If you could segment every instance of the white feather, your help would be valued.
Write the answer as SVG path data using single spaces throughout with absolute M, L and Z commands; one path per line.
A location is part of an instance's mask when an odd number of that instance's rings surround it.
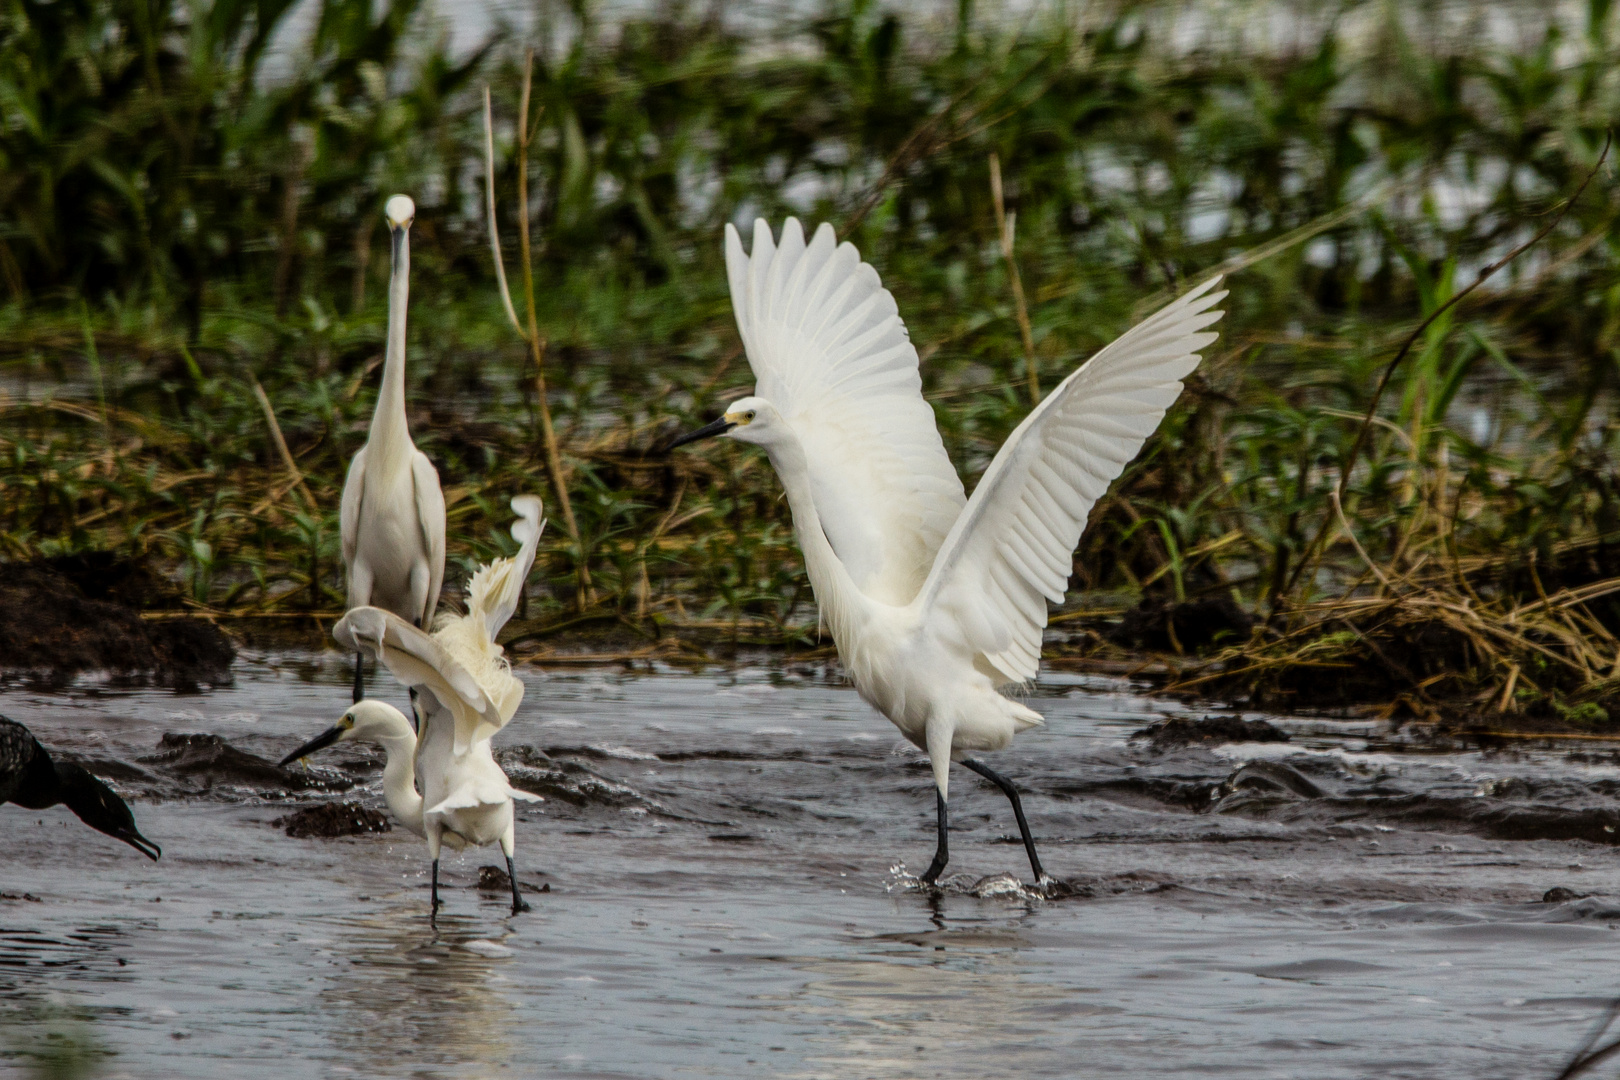
M 858 691 L 929 755 L 940 792 L 948 793 L 948 762 L 969 753 L 997 750 L 1042 718 L 998 690 L 1036 677 L 1048 603 L 1063 600 L 1076 546 L 1092 506 L 1141 448 L 1216 335 L 1206 329 L 1219 319 L 1217 281 L 1207 282 L 1127 332 L 1058 385 L 1011 434 L 969 500 L 965 500 L 922 394 L 916 359 L 889 294 L 849 244 L 837 246 L 827 225 L 805 246 L 798 223 L 789 219 L 777 246 L 763 221 L 756 224 L 752 254 L 744 254 L 735 229 L 726 229 L 727 268 L 738 325 L 758 382 L 757 395 L 731 404 L 727 437 L 764 446 L 783 483 L 822 618 Z
M 771 401 L 802 439 L 822 526 L 856 586 L 873 598 L 888 604 L 906 604 L 922 585 L 941 541 L 966 501 L 962 485 L 945 452 L 932 411 L 922 397 L 918 358 L 892 296 L 850 243 L 838 245 L 831 227 L 823 223 L 807 246 L 797 219 L 784 224 L 781 245 L 773 244 L 767 223 L 756 221 L 752 254 L 744 254 L 735 228 L 726 227 L 726 256 L 734 310 L 760 396 Z

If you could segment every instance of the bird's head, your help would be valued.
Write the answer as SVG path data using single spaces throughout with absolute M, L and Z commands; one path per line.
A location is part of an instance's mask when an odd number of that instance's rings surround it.
M 406 195 L 398 194 L 390 198 L 385 205 L 385 216 L 391 232 L 409 229 L 414 220 L 415 208 L 413 200 Z
M 162 855 L 160 847 L 140 834 L 136 826 L 133 815 L 127 804 L 103 782 L 77 764 L 57 762 L 56 770 L 63 803 L 87 825 L 105 834 L 128 844 L 155 861 Z
M 373 699 L 365 699 L 348 709 L 337 723 L 286 756 L 278 764 L 284 766 L 340 742 L 354 740 L 376 742 L 413 734 L 408 721 L 398 709 L 388 703 Z
M 788 432 L 787 423 L 776 408 L 766 399 L 751 395 L 731 403 L 722 417 L 698 429 L 683 435 L 670 444 L 671 449 L 711 436 L 722 436 L 767 447 Z

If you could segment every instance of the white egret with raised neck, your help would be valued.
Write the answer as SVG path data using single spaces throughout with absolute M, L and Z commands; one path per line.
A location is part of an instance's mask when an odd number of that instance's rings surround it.
M 432 861 L 432 910 L 437 913 L 440 846 L 455 850 L 498 843 L 505 857 L 511 882 L 513 914 L 529 909 L 519 890 L 515 865 L 515 800 L 539 802 L 541 797 L 513 788 L 493 756 L 490 739 L 512 718 L 524 695 L 523 684 L 512 674 L 496 635 L 515 611 L 545 523 L 539 498 L 528 494 L 511 500 L 520 517 L 511 531 L 521 548 L 516 555 L 482 565 L 468 584 L 466 615 L 443 617 L 431 636 L 394 614 L 376 607 L 353 608 L 333 629 L 334 638 L 349 649 L 371 653 L 414 692 L 422 727 L 419 735 L 392 705 L 370 700 L 355 703 L 334 726 L 286 756 L 283 765 L 338 742 L 352 739 L 377 743 L 385 749 L 384 798 L 401 825 L 426 839 Z
M 342 552 L 347 571 L 349 608 L 373 606 L 387 610 L 419 628 L 430 628 L 442 586 L 445 557 L 445 504 L 439 477 L 429 458 L 417 449 L 409 435 L 405 391 L 406 333 L 410 258 L 409 231 L 414 219 L 414 203 L 406 195 L 394 195 L 384 206 L 391 242 L 388 324 L 382 381 L 367 441 L 352 461 L 342 493 L 340 519 Z M 363 658 L 356 653 L 353 701 L 363 698 Z
M 671 443 L 671 448 L 716 434 L 763 447 L 783 485 L 823 625 L 829 628 L 846 672 L 860 694 L 930 758 L 936 793 L 937 850 L 922 880 L 934 884 L 949 860 L 947 807 L 949 766 L 955 760 L 993 783 L 1010 799 L 1036 882 L 1047 881 L 1015 786 L 971 755 L 1003 749 L 1017 733 L 1043 723 L 1041 715 L 1002 693 L 1036 678 L 1049 602 L 1063 601 L 1076 547 L 1092 507 L 1154 431 L 1216 334 L 1205 329 L 1220 318 L 1218 277 L 1200 285 L 1125 333 L 1064 379 L 1008 437 L 968 500 L 922 393 L 918 358 L 893 299 L 872 267 L 823 223 L 807 246 L 798 221 L 789 218 L 777 246 L 766 221 L 756 220 L 751 254 L 745 253 L 735 227 L 726 228 L 726 258 L 733 308 L 757 392 L 730 404 L 721 418 Z

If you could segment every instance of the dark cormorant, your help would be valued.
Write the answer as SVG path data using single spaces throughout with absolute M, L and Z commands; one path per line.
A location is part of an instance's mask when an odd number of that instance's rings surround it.
M 62 803 L 92 828 L 126 843 L 155 861 L 161 853 L 159 846 L 140 835 L 130 810 L 123 800 L 102 782 L 79 765 L 56 762 L 26 727 L 0 715 L 0 803 L 9 802 L 30 809 L 42 809 Z

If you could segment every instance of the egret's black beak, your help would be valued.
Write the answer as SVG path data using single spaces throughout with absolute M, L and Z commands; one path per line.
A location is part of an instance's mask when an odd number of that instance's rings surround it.
M 158 860 L 161 854 L 161 848 L 155 843 L 146 838 L 133 828 L 126 828 L 108 834 L 131 846 L 154 861 Z
M 402 250 L 407 234 L 407 227 L 399 226 L 390 221 L 388 224 L 391 235 L 391 267 L 397 268 L 399 264 Z
M 281 760 L 278 764 L 284 767 L 301 758 L 307 756 L 336 743 L 346 730 L 343 726 L 333 726 L 318 736 L 304 744 Z
M 734 421 L 730 421 L 722 415 L 722 417 L 698 429 L 681 436 L 670 443 L 666 450 L 671 450 L 698 440 L 719 435 L 739 425 Z

